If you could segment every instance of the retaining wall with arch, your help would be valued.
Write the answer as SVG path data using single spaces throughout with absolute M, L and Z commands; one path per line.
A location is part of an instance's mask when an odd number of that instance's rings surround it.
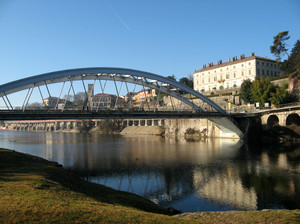
M 261 121 L 262 125 L 268 128 L 272 127 L 277 125 L 286 127 L 287 126 L 293 125 L 300 126 L 300 110 L 288 110 L 286 111 L 276 112 L 272 112 L 265 114 L 261 116 Z

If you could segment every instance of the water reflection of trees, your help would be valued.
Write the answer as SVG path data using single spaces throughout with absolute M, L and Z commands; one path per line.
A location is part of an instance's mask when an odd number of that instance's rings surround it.
M 247 171 L 244 170 L 240 175 L 244 187 L 248 189 L 254 188 L 257 195 L 257 201 L 258 209 L 273 208 L 279 208 L 296 209 L 300 207 L 300 187 L 299 164 L 295 163 L 295 164 L 289 162 L 287 158 L 287 154 L 281 153 L 276 155 L 272 152 L 272 157 L 270 157 L 264 153 L 261 154 L 262 160 L 262 164 L 249 164 L 249 167 Z
M 171 206 L 174 202 L 182 200 L 192 195 L 222 204 L 229 204 L 232 208 L 248 210 L 270 208 L 300 208 L 299 191 L 299 151 L 295 150 L 285 153 L 266 153 L 259 150 L 254 151 L 246 147 L 240 148 L 241 144 L 218 141 L 209 141 L 188 143 L 179 141 L 159 138 L 138 138 L 134 137 L 123 139 L 119 137 L 109 137 L 105 139 L 96 135 L 86 136 L 80 135 L 82 139 L 76 139 L 84 143 L 71 145 L 72 149 L 69 153 L 61 153 L 57 156 L 72 157 L 73 166 L 69 168 L 75 170 L 79 175 L 86 179 L 103 184 L 115 181 L 110 186 L 142 195 L 164 206 Z

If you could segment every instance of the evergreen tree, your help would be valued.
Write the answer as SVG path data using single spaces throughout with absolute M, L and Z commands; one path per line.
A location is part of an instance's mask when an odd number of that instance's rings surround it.
M 193 81 L 185 77 L 184 77 L 180 79 L 179 82 L 180 83 L 187 86 L 191 88 L 193 88 Z
M 271 53 L 273 53 L 279 61 L 280 59 L 281 61 L 281 55 L 285 52 L 289 59 L 288 48 L 287 50 L 286 45 L 285 41 L 286 41 L 291 37 L 289 36 L 288 35 L 289 31 L 284 31 L 277 34 L 277 35 L 273 37 L 274 39 L 273 44 L 270 48 Z
M 252 85 L 251 90 L 253 101 L 254 103 L 259 102 L 262 107 L 265 103 L 270 103 L 271 92 L 276 92 L 274 84 L 271 83 L 270 78 L 258 78 L 260 79 L 255 80 Z
M 240 92 L 240 96 L 242 100 L 246 103 L 253 103 L 252 96 L 251 88 L 252 86 L 252 81 L 251 83 L 250 79 L 246 79 L 248 80 L 244 80 L 241 86 Z
M 279 68 L 287 73 L 292 73 L 297 70 L 297 69 L 300 65 L 299 66 L 300 60 L 299 62 L 300 46 L 300 40 L 297 40 L 297 41 L 294 46 L 291 52 L 291 54 L 289 58 L 283 62 L 279 62 Z

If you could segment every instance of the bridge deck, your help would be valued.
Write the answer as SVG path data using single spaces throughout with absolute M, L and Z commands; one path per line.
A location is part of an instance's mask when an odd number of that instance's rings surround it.
M 34 110 L 32 111 L 27 110 L 25 111 L 0 111 L 0 120 L 40 120 L 45 119 L 49 120 L 56 119 L 124 119 L 131 118 L 129 119 L 135 118 L 140 119 L 163 118 L 199 118 L 222 117 L 228 117 L 231 115 L 226 115 L 215 112 L 201 112 L 197 113 L 193 112 L 179 112 L 177 113 L 173 111 L 161 111 L 157 112 L 141 111 L 134 112 L 114 111 L 93 112 L 91 111 L 66 111 L 62 112 L 54 111 L 38 111 Z

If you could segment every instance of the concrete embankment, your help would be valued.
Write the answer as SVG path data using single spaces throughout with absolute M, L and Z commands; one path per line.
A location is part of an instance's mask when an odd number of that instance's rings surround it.
M 188 139 L 197 139 L 210 137 L 229 138 L 239 138 L 235 134 L 229 135 L 227 133 L 223 133 L 221 129 L 215 124 L 208 119 L 203 118 L 201 119 L 164 119 L 164 126 L 129 126 L 122 130 L 121 135 L 138 135 L 136 134 L 144 135 L 162 135 L 170 137 L 174 136 L 175 137 L 184 137 Z
M 122 130 L 120 134 L 123 135 L 158 135 L 163 135 L 165 130 L 164 131 L 164 127 L 158 126 L 128 126 Z

